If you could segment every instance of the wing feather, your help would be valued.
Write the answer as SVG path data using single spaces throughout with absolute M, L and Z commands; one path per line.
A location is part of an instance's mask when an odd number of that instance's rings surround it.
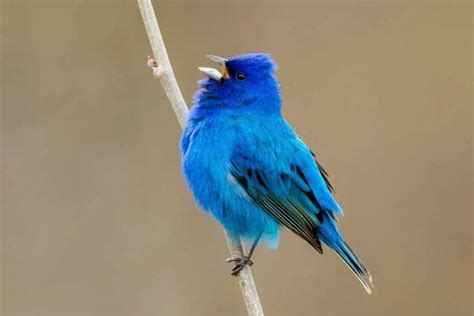
M 280 196 L 274 193 L 267 182 L 264 171 L 254 167 L 240 165 L 233 161 L 231 174 L 254 201 L 258 205 L 281 225 L 285 226 L 299 236 L 304 239 L 320 253 L 323 252 L 320 241 L 317 234 L 318 224 L 318 220 L 316 214 L 306 209 L 303 202 L 299 201 L 289 194 L 285 196 Z M 291 190 L 297 190 L 305 194 L 298 185 L 292 181 L 290 175 L 280 174 L 279 181 L 291 181 L 287 185 L 291 187 Z M 303 177 L 302 181 L 306 181 Z M 307 189 L 310 190 L 308 185 Z

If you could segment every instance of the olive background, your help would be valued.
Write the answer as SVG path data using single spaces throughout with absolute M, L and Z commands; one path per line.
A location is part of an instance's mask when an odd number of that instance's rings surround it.
M 284 231 L 278 250 L 256 249 L 254 275 L 266 315 L 472 315 L 472 69 L 472 3 L 457 1 L 231 1 L 153 1 L 177 79 L 189 106 L 201 75 L 196 67 L 213 65 L 202 56 L 209 54 L 228 56 L 249 52 L 269 52 L 278 62 L 286 118 L 314 151 L 330 174 L 345 215 L 339 226 L 354 250 L 358 253 L 374 275 L 375 293 L 369 297 L 344 264 L 328 249 L 322 257 L 295 235 Z M 2 315 L 246 315 L 237 280 L 229 276 L 228 253 L 222 229 L 210 218 L 197 209 L 180 173 L 179 126 L 162 90 L 145 66 L 147 56 L 151 51 L 135 1 L 81 1 L 1 0 L 1 157 Z

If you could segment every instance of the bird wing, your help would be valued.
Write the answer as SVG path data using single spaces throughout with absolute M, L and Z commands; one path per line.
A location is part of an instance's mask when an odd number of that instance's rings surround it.
M 315 154 L 311 151 L 311 153 L 313 157 L 319 171 L 328 189 L 331 193 L 334 193 L 335 191 L 332 185 L 329 180 L 329 174 L 317 159 Z
M 318 252 L 322 253 L 321 243 L 317 233 L 319 224 L 323 219 L 323 212 L 327 212 L 331 215 L 341 210 L 329 191 L 333 189 L 329 183 L 327 173 L 317 162 L 309 150 L 298 151 L 294 158 L 286 162 L 279 161 L 272 163 L 257 154 L 250 154 L 242 149 L 232 154 L 230 171 L 231 175 L 250 197 L 260 207 L 280 224 L 288 228 L 312 245 Z

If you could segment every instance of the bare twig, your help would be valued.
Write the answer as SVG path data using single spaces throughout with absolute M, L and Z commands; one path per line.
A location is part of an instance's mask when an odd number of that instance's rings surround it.
M 155 78 L 159 80 L 173 108 L 173 109 L 182 128 L 185 124 L 188 110 L 174 75 L 154 11 L 151 0 L 137 0 L 142 17 L 154 55 L 154 59 L 148 58 L 148 66 L 153 72 Z M 259 316 L 264 315 L 250 268 L 247 265 L 239 274 L 239 281 L 247 311 L 249 316 Z M 230 238 L 226 236 L 229 249 L 232 257 L 243 256 L 245 252 L 242 241 L 239 239 Z

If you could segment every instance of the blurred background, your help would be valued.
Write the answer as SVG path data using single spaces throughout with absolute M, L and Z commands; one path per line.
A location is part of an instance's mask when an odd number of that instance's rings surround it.
M 375 293 L 369 297 L 348 269 L 330 250 L 321 256 L 293 234 L 283 233 L 279 250 L 257 249 L 253 273 L 266 315 L 468 315 L 472 313 L 472 2 L 442 1 L 243 2 L 237 1 L 153 1 L 177 79 L 189 104 L 201 75 L 195 67 L 211 65 L 204 54 L 227 56 L 249 52 L 269 52 L 278 61 L 285 115 L 330 172 L 340 202 L 346 213 L 340 228 L 374 275 Z M 229 276 L 228 251 L 220 226 L 199 211 L 184 184 L 180 169 L 179 126 L 162 90 L 144 64 L 151 51 L 135 1 L 23 1 L 1 0 L 2 212 L 2 315 L 246 315 L 237 280 Z

